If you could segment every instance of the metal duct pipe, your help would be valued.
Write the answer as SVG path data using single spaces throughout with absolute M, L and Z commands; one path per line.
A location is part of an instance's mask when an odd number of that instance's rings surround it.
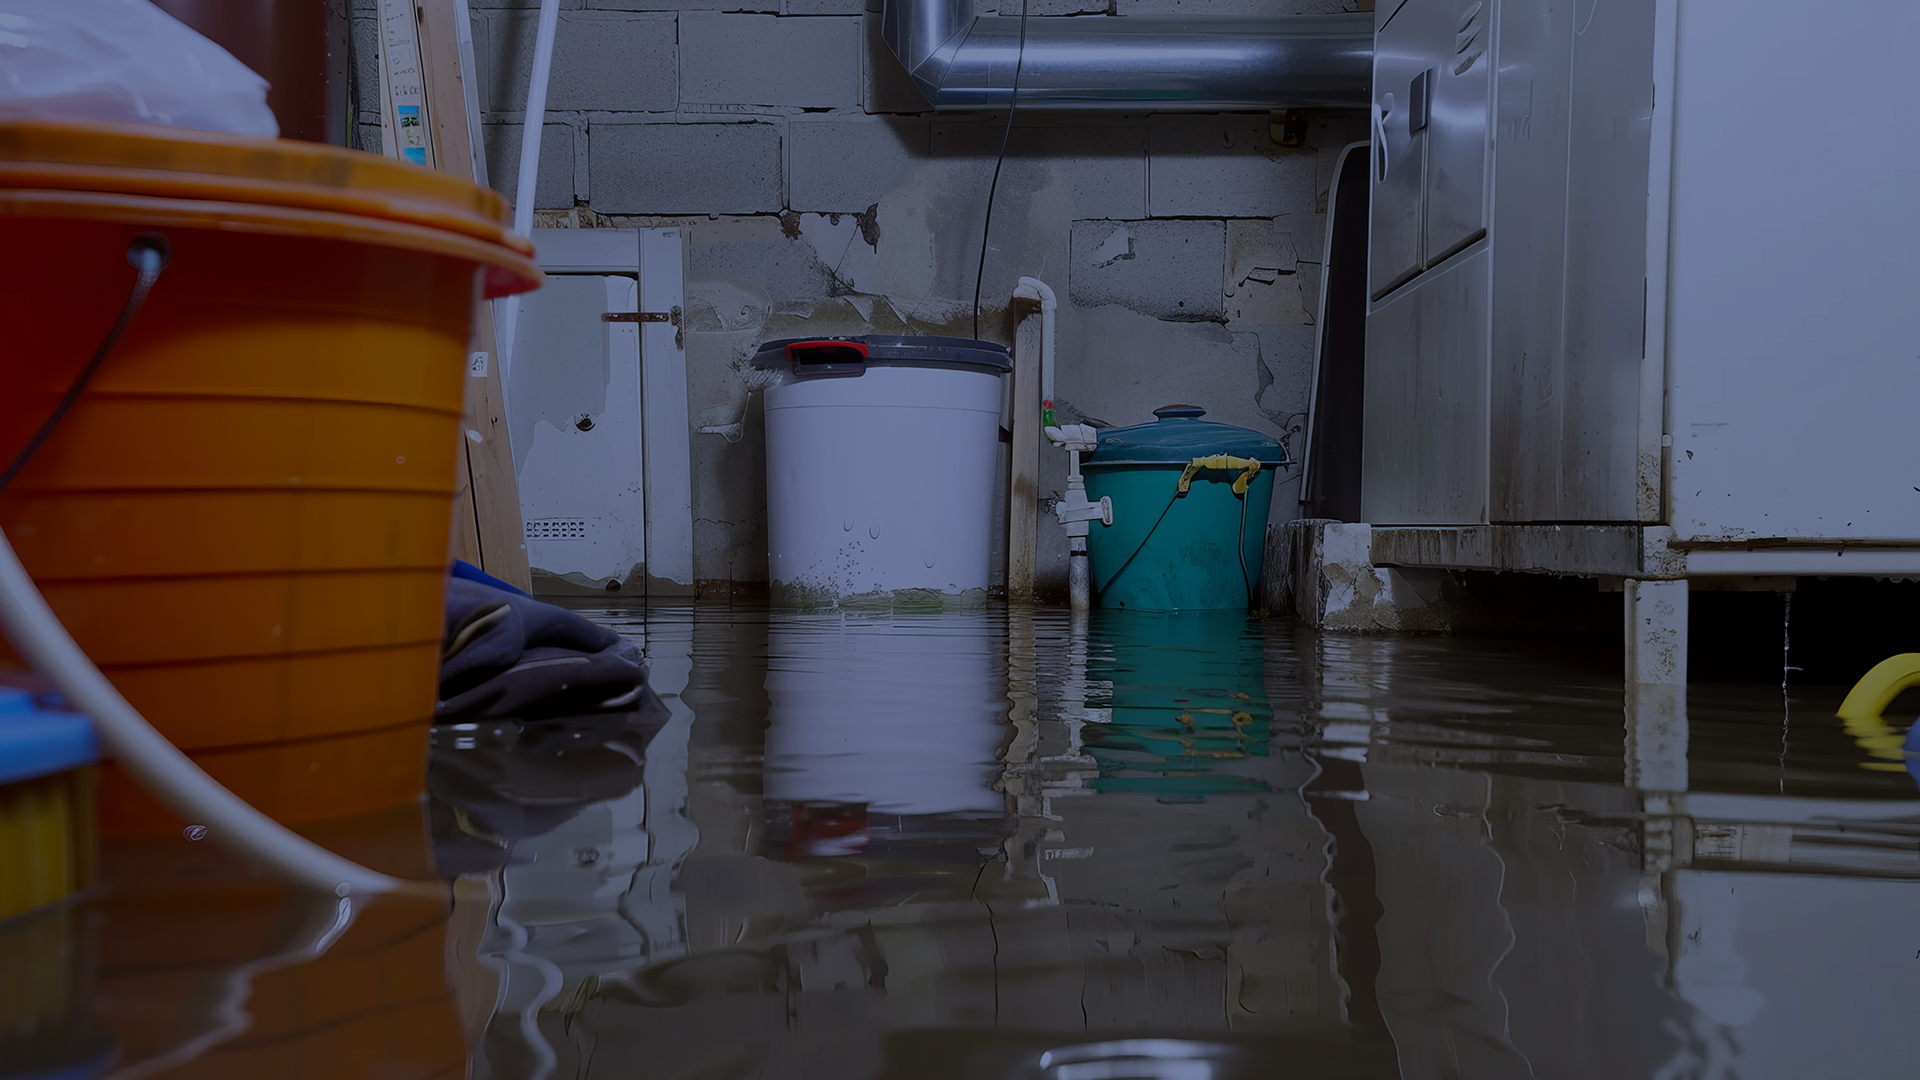
M 1366 107 L 1370 106 L 1374 15 L 1245 17 L 1124 16 L 1029 19 L 1020 77 L 1020 106 L 1056 109 L 1141 109 L 1204 111 L 1290 107 Z M 1020 35 L 1019 17 L 973 17 L 971 0 L 884 0 L 882 31 L 885 41 L 936 110 L 998 108 L 1009 104 Z

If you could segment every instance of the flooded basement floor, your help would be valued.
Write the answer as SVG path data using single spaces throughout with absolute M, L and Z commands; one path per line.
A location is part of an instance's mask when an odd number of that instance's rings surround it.
M 1906 772 L 1876 771 L 1832 716 L 1844 689 L 1693 685 L 1687 793 L 1639 792 L 1623 784 L 1622 693 L 1613 643 L 1336 636 L 1234 614 L 1069 613 L 1053 609 L 870 615 L 700 606 L 586 610 L 644 645 L 662 701 L 618 724 L 437 728 L 428 807 L 311 831 L 328 844 L 389 871 L 452 880 L 451 903 L 293 895 L 202 844 L 111 845 L 103 854 L 103 886 L 81 906 L 0 930 L 0 1076 L 876 1078 L 1082 1080 L 1242 1078 L 1864 1078 L 1913 1076 L 1920 1059 L 1920 791 Z

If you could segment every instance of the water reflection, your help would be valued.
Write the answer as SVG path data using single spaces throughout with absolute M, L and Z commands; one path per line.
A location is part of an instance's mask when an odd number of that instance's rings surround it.
M 769 616 L 766 688 L 769 703 L 765 739 L 765 795 L 800 808 L 791 821 L 794 834 L 810 833 L 811 854 L 853 854 L 865 845 L 845 829 L 863 815 L 1001 814 L 1005 801 L 991 786 L 1006 708 L 999 619 L 984 612 L 884 615 L 834 611 L 822 613 L 775 612 Z M 837 815 L 807 814 L 809 806 L 845 808 Z
M 102 852 L 103 884 L 77 905 L 0 924 L 0 1077 L 238 1077 L 439 1076 L 457 1074 L 465 1060 L 465 1041 L 443 972 L 445 908 L 432 900 L 377 900 L 288 891 L 212 845 L 143 840 L 115 842 Z M 415 877 L 425 871 L 417 807 L 405 814 L 372 816 L 321 831 L 320 839 L 362 861 Z M 411 843 L 405 852 L 366 841 L 400 837 Z
M 684 678 L 684 659 L 671 656 L 655 662 L 653 684 L 634 711 L 527 723 L 508 721 L 437 725 L 429 786 L 436 869 L 455 881 L 449 964 L 468 1013 L 473 1077 L 551 1076 L 562 1061 L 567 1035 L 543 1021 L 595 993 L 601 981 L 685 952 L 685 906 L 670 884 L 694 832 L 685 818 L 684 779 L 675 784 L 658 760 L 684 777 L 684 742 L 688 714 L 658 693 Z M 675 643 L 677 627 L 661 626 L 656 636 Z
M 1898 928 L 1920 894 L 1920 804 L 1913 789 L 1864 770 L 1832 714 L 1839 690 L 1784 702 L 1777 687 L 1695 687 L 1692 792 L 1638 792 L 1622 785 L 1621 689 L 1595 665 L 1455 642 L 1300 638 L 1310 710 L 1319 714 L 1324 772 L 1308 796 L 1330 825 L 1349 807 L 1352 823 L 1336 827 L 1334 879 L 1349 897 L 1367 883 L 1378 905 L 1341 927 L 1347 938 L 1371 934 L 1374 996 L 1405 1076 L 1898 1076 L 1906 1073 L 1917 1042 L 1888 1002 L 1920 1000 L 1920 943 Z M 1780 748 L 1787 710 L 1799 717 L 1789 754 Z
M 245 967 L 309 941 L 313 910 L 259 934 L 143 998 L 135 942 L 187 923 L 177 905 L 106 911 L 92 994 L 126 1064 L 218 1028 L 233 1048 L 266 1044 L 220 1022 L 214 991 L 247 969 L 257 989 L 328 964 L 331 994 L 416 1009 L 424 1047 L 445 1047 L 452 1005 L 396 987 L 450 980 L 473 1077 L 1340 1077 L 1872 1077 L 1909 1075 L 1918 1043 L 1905 1015 L 1920 998 L 1920 792 L 1910 775 L 1861 768 L 1872 759 L 1831 716 L 1840 691 L 1697 685 L 1690 696 L 1686 792 L 1628 787 L 1618 658 L 1580 645 L 1314 635 L 1283 621 L 1018 609 L 933 615 L 801 613 L 704 607 L 595 613 L 645 645 L 659 700 L 615 724 L 440 731 L 432 780 L 433 860 L 455 882 L 452 919 L 427 950 L 362 916 L 318 959 L 280 970 Z M 259 1032 L 300 1030 L 313 1060 L 349 1060 L 325 1035 L 287 1026 L 260 996 Z M 128 1017 L 169 1016 L 165 1039 Z M 446 1064 L 416 1048 L 411 1073 Z
M 1697 696 L 1692 792 L 1639 791 L 1624 785 L 1622 686 L 1602 658 L 1456 641 L 1323 637 L 1241 616 L 1014 611 L 894 615 L 727 610 L 682 617 L 684 681 L 661 689 L 690 712 L 679 800 L 660 804 L 647 785 L 586 799 L 591 783 L 632 784 L 633 765 L 581 758 L 568 807 L 466 812 L 475 829 L 557 813 L 566 821 L 518 837 L 499 866 L 474 866 L 488 883 L 474 955 L 498 973 L 475 1075 L 622 1075 L 642 1061 L 655 1076 L 1235 1077 L 1299 1073 L 1412 1078 L 1898 1075 L 1914 1046 L 1887 1003 L 1920 998 L 1903 911 L 1920 895 L 1920 798 L 1855 765 L 1839 726 L 1803 720 L 1790 754 L 1762 764 L 1750 748 L 1778 725 L 1756 689 L 1716 688 Z M 669 859 L 641 839 L 665 827 L 693 837 Z
M 1104 609 L 1091 615 L 1094 647 L 1088 658 L 1088 675 L 1108 684 L 1110 714 L 1104 724 L 1084 730 L 1086 744 L 1101 773 L 1092 786 L 1100 792 L 1144 791 L 1166 800 L 1203 797 L 1210 793 L 1271 791 L 1254 759 L 1268 756 L 1272 714 L 1263 680 L 1264 642 L 1260 622 L 1236 611 L 1157 613 Z

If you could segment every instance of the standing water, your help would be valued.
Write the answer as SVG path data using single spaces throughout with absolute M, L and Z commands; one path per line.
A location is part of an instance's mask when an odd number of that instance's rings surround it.
M 320 841 L 391 872 L 451 880 L 451 903 L 291 894 L 201 842 L 109 847 L 104 888 L 76 908 L 0 928 L 0 1075 L 934 1078 L 977 1080 L 1275 1077 L 1887 1077 L 1911 1075 L 1920 1041 L 1920 793 L 1908 774 L 1876 770 L 1831 717 L 1843 689 L 1795 689 L 1793 738 L 1782 753 L 1780 692 L 1764 684 L 1691 687 L 1690 792 L 1640 792 L 1623 785 L 1621 665 L 1607 646 L 1338 636 L 1239 614 L 1007 609 L 919 614 L 660 606 L 586 611 L 645 646 L 660 700 L 620 722 L 437 727 L 427 813 L 387 814 L 312 831 Z

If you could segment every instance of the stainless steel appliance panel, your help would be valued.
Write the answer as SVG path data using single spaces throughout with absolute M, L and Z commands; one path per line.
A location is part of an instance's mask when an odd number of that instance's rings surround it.
M 1492 290 L 1501 307 L 1492 327 L 1490 446 L 1491 518 L 1497 522 L 1553 521 L 1559 518 L 1562 466 L 1558 445 L 1568 425 L 1564 388 L 1568 380 L 1563 346 L 1570 103 L 1575 0 L 1503 0 L 1498 9 L 1494 202 L 1492 214 Z
M 1370 200 L 1369 297 L 1377 299 L 1418 272 L 1424 264 L 1422 247 L 1426 136 L 1410 129 L 1411 106 L 1409 88 L 1416 76 L 1429 67 L 1430 35 L 1420 21 L 1427 7 L 1447 0 L 1408 0 L 1404 7 L 1375 37 L 1373 123 L 1374 156 Z
M 1646 481 L 1658 485 L 1659 459 L 1638 460 L 1645 324 L 1647 184 L 1652 116 L 1654 0 L 1576 0 L 1571 79 L 1570 144 L 1568 158 L 1563 382 L 1557 392 L 1563 406 L 1558 440 L 1527 451 L 1557 461 L 1558 484 L 1551 507 L 1525 506 L 1529 518 L 1580 521 L 1633 521 L 1644 511 L 1657 516 L 1657 499 L 1637 500 L 1636 487 L 1644 470 Z
M 1490 314 L 1490 254 L 1483 246 L 1374 307 L 1367 322 L 1362 493 L 1362 519 L 1376 524 L 1474 524 L 1487 522 L 1488 325 Z
M 1489 125 L 1490 72 L 1494 66 L 1492 0 L 1410 0 L 1415 4 L 1426 3 L 1432 10 L 1428 20 L 1431 103 L 1428 125 L 1425 264 L 1431 267 L 1486 233 L 1490 150 Z

